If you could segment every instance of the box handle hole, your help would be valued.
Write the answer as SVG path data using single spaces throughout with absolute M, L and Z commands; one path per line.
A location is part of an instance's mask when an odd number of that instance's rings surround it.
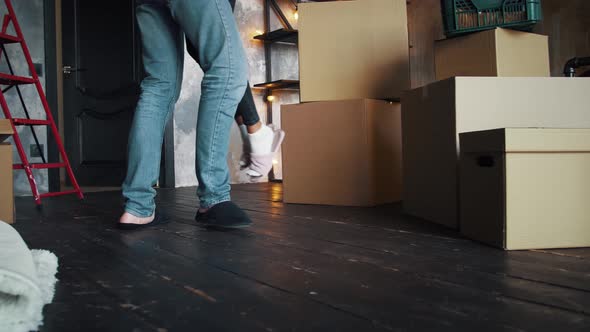
M 495 160 L 493 156 L 486 155 L 484 156 L 479 156 L 477 159 L 477 165 L 481 167 L 494 167 L 495 163 Z

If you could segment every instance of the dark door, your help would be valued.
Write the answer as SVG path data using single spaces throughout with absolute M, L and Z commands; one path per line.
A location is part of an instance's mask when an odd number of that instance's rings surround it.
M 142 73 L 140 63 L 138 34 L 135 25 L 133 0 L 103 0 L 99 1 L 77 0 L 62 0 L 63 57 L 64 71 L 63 91 L 64 101 L 64 131 L 65 145 L 75 174 L 80 185 L 89 186 L 119 186 L 123 181 L 126 169 L 127 141 L 135 106 L 139 95 L 139 85 Z

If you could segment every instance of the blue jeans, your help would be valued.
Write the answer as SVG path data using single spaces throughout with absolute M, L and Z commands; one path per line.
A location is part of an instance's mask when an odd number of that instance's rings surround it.
M 129 138 L 127 175 L 123 185 L 123 195 L 126 200 L 125 211 L 139 217 L 151 216 L 155 209 L 154 197 L 156 193 L 153 187 L 158 179 L 164 128 L 170 118 L 179 95 L 182 81 L 184 49 L 183 34 L 197 52 L 199 64 L 204 71 L 197 123 L 196 140 L 196 173 L 199 184 L 197 192 L 201 207 L 206 208 L 230 199 L 229 172 L 226 159 L 229 146 L 230 130 L 238 104 L 244 95 L 247 82 L 247 62 L 231 7 L 227 0 L 169 0 L 160 2 L 154 1 L 140 2 L 136 10 L 136 16 L 142 40 L 143 62 L 146 75 L 141 84 L 141 95 L 137 105 Z
M 241 117 L 243 124 L 247 126 L 251 126 L 259 122 L 260 120 L 253 97 L 250 87 L 249 82 L 246 87 L 246 90 L 244 95 L 237 107 L 236 118 Z M 187 39 L 187 50 L 190 55 L 198 62 L 198 56 L 197 52 L 190 42 Z M 236 0 L 229 0 L 229 2 L 233 12 L 235 8 Z M 161 1 L 166 1 L 164 0 L 158 0 Z

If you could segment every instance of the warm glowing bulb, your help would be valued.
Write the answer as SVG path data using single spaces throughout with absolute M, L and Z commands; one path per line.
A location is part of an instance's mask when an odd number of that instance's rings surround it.
M 272 162 L 275 166 L 276 165 L 279 163 L 277 159 L 273 159 Z
M 275 96 L 270 95 L 268 96 L 267 97 L 267 101 L 272 102 L 275 100 Z
M 263 31 L 259 30 L 257 30 L 255 31 L 256 35 L 260 35 L 264 34 Z
M 299 11 L 295 11 L 293 15 L 294 19 L 297 20 L 298 20 L 299 17 L 298 12 Z

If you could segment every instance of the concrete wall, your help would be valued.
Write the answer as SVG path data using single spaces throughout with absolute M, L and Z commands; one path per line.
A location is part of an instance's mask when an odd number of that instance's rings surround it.
M 42 64 L 43 69 L 39 74 L 43 86 L 45 86 L 45 76 L 44 23 L 43 0 L 20 0 L 12 2 L 18 19 L 34 63 Z M 20 87 L 31 118 L 45 118 L 45 114 L 35 87 L 30 85 Z M 10 44 L 6 46 L 8 55 L 16 75 L 23 76 L 31 76 L 19 44 Z M 14 172 L 15 195 L 31 195 L 31 190 L 24 171 L 19 170 Z M 25 117 L 23 110 L 15 88 L 5 94 L 11 113 L 14 117 Z M 29 127 L 20 127 L 18 131 L 23 145 L 28 154 L 30 145 L 35 143 Z M 47 170 L 35 170 L 34 174 L 39 190 L 44 193 L 48 188 Z M 39 141 L 44 147 L 44 154 L 47 155 L 47 132 L 45 127 L 35 127 Z M 9 73 L 4 56 L 0 65 L 0 72 Z M 5 6 L 2 1 L 0 13 L 3 17 L 6 12 Z M 14 148 L 14 162 L 20 162 L 20 158 Z M 41 158 L 28 158 L 33 163 L 41 162 Z M 15 34 L 11 27 L 8 33 Z

